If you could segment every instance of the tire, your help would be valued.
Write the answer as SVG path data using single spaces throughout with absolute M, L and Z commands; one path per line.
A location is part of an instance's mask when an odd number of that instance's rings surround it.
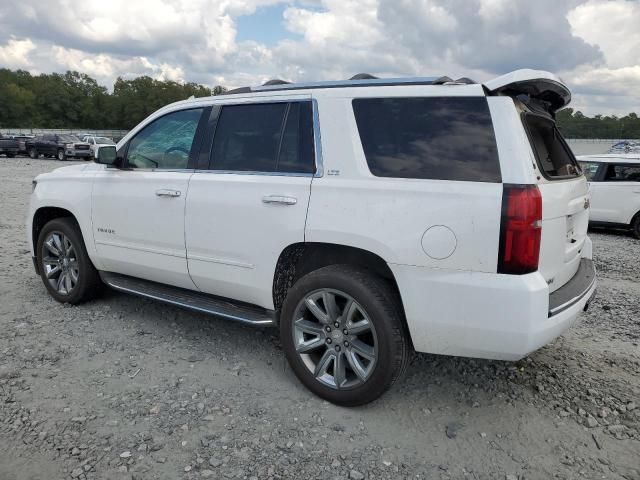
M 35 148 L 31 147 L 33 148 L 29 148 L 28 153 L 29 157 L 33 159 L 35 159 L 39 156 Z
M 289 291 L 283 305 L 280 320 L 281 343 L 287 359 L 294 373 L 307 388 L 320 397 L 335 404 L 348 407 L 362 405 L 373 401 L 383 394 L 404 373 L 410 357 L 410 344 L 404 323 L 400 301 L 388 282 L 364 269 L 349 265 L 332 265 L 312 272 L 299 279 Z M 333 320 L 328 321 L 325 303 L 334 306 Z M 314 311 L 309 308 L 308 299 L 315 307 Z
M 62 303 L 79 304 L 92 298 L 99 293 L 102 284 L 100 278 L 87 253 L 80 230 L 75 220 L 67 217 L 50 220 L 41 230 L 36 247 L 38 265 L 44 285 L 54 299 Z M 51 243 L 52 247 L 46 246 Z M 57 250 L 61 255 L 56 254 Z M 63 249 L 59 248 L 64 245 Z
M 62 149 L 58 149 L 56 156 L 57 159 L 61 161 L 62 161 L 66 160 L 66 156 L 64 150 Z
M 8 153 L 5 155 L 9 158 L 14 158 L 15 156 L 16 155 L 12 153 Z
M 635 216 L 631 224 L 632 232 L 636 238 L 640 239 L 640 212 L 635 215 Z

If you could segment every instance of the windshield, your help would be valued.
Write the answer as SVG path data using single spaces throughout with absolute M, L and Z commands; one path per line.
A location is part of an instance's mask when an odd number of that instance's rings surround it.
M 597 172 L 600 165 L 600 163 L 598 162 L 579 162 L 580 165 L 584 174 L 587 179 L 588 180 L 592 180 L 592 179 L 595 175 Z
M 95 137 L 95 141 L 97 144 L 101 144 L 114 145 L 115 143 L 110 139 L 106 137 Z
M 58 139 L 64 142 L 78 142 L 79 140 L 78 138 L 72 135 L 60 135 Z

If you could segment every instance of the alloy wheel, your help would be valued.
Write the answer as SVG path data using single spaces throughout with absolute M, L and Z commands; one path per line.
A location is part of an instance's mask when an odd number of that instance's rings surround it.
M 60 294 L 65 295 L 69 295 L 73 290 L 77 284 L 79 279 L 79 266 L 75 247 L 69 238 L 61 232 L 55 231 L 49 234 L 45 240 L 43 246 L 43 255 L 42 259 L 43 271 L 49 284 Z
M 320 289 L 307 294 L 297 306 L 292 331 L 295 349 L 306 367 L 320 383 L 335 389 L 347 389 L 362 385 L 373 372 L 378 354 L 378 345 L 374 325 L 364 309 L 356 300 L 346 293 L 333 289 Z

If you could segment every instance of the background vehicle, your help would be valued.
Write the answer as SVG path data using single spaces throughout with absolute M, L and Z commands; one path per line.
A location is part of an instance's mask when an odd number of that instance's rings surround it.
M 635 141 L 625 140 L 615 144 L 610 148 L 609 153 L 613 153 L 617 154 L 624 153 L 640 153 L 640 142 Z
M 32 135 L 10 135 L 11 138 L 15 139 L 18 143 L 18 153 L 21 153 L 25 154 L 27 153 L 26 142 L 35 137 Z
M 15 156 L 18 152 L 18 143 L 15 139 L 7 137 L 0 135 L 0 154 L 3 154 L 10 158 Z
M 345 82 L 294 84 L 277 81 L 215 97 L 185 100 L 160 109 L 127 134 L 117 147 L 101 146 L 97 164 L 68 167 L 37 177 L 31 200 L 29 227 L 34 264 L 50 294 L 60 302 L 78 303 L 94 296 L 101 281 L 113 288 L 254 325 L 279 325 L 283 349 L 295 374 L 313 393 L 340 405 L 359 405 L 377 398 L 401 376 L 412 348 L 422 352 L 512 360 L 522 357 L 563 333 L 587 305 L 596 287 L 588 235 L 588 183 L 555 125 L 553 114 L 570 102 L 570 91 L 550 73 L 523 69 L 482 84 L 446 78 L 378 79 L 367 74 Z
M 99 147 L 105 145 L 115 145 L 114 141 L 106 137 L 96 136 L 86 136 L 81 138 L 83 141 L 89 143 L 91 151 L 95 155 Z
M 591 205 L 590 224 L 597 226 L 630 229 L 636 237 L 640 239 L 640 154 L 608 154 L 604 155 L 591 155 L 577 157 L 590 183 L 591 199 Z
M 89 144 L 81 141 L 76 137 L 71 135 L 43 134 L 26 141 L 26 146 L 28 153 L 31 158 L 36 158 L 40 155 L 55 157 L 59 160 L 64 160 L 67 158 L 82 158 L 87 159 L 92 158 L 92 153 Z

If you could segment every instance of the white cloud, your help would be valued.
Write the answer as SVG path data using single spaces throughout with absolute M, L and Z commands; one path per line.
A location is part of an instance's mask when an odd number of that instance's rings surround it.
M 29 55 L 36 47 L 34 43 L 29 39 L 18 40 L 12 37 L 5 46 L 0 46 L 0 66 L 4 66 L 16 69 L 21 68 L 23 69 L 31 66 Z
M 158 78 L 235 86 L 260 83 L 273 77 L 295 80 L 346 78 L 361 71 L 381 75 L 437 75 L 464 76 L 484 80 L 513 69 L 526 67 L 546 69 L 562 74 L 574 91 L 575 104 L 589 113 L 638 109 L 640 103 L 639 74 L 640 62 L 640 3 L 627 0 L 405 0 L 111 0 L 107 2 L 99 0 L 22 0 L 16 3 L 0 2 L 0 67 L 25 68 L 35 72 L 78 70 L 91 75 L 110 88 L 117 76 L 149 75 Z M 237 42 L 237 16 L 253 14 L 257 8 L 281 3 L 286 5 L 281 23 L 291 33 L 270 48 L 255 41 Z

